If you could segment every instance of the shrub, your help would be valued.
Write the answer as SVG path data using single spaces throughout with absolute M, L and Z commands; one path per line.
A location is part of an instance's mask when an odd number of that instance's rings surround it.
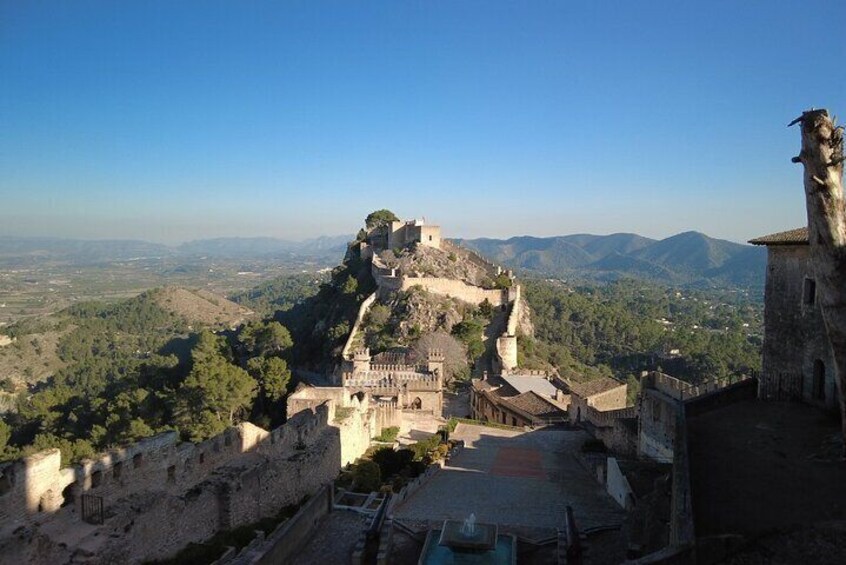
M 399 427 L 394 426 L 383 429 L 379 435 L 374 438 L 374 440 L 382 442 L 395 442 L 399 432 Z
M 409 447 L 414 454 L 414 461 L 424 461 L 427 457 L 431 459 L 430 454 L 436 450 L 441 440 L 440 434 L 435 434 L 426 439 L 411 445 Z
M 356 464 L 352 472 L 353 479 L 352 484 L 352 489 L 357 492 L 370 493 L 368 492 L 378 491 L 381 485 L 381 473 L 379 465 L 373 461 L 361 459 Z
M 411 464 L 414 456 L 413 452 L 407 449 L 398 450 L 396 451 L 389 447 L 385 447 L 375 451 L 372 456 L 372 460 L 379 466 L 381 477 L 387 479 L 401 473 L 407 467 Z

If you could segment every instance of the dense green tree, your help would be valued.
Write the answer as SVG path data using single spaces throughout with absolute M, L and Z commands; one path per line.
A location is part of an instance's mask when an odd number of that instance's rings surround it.
M 382 209 L 369 213 L 365 220 L 365 224 L 368 230 L 388 224 L 393 221 L 399 221 L 399 219 L 392 211 L 385 209 Z
M 468 356 L 471 360 L 475 360 L 483 354 L 485 350 L 483 339 L 484 325 L 482 321 L 472 317 L 468 317 L 457 324 L 453 326 L 451 333 L 466 346 Z
M 182 430 L 193 441 L 198 441 L 220 433 L 227 427 L 236 423 L 236 416 L 250 405 L 257 392 L 257 381 L 244 370 L 230 363 L 222 353 L 224 339 L 211 334 L 214 339 L 207 337 L 211 332 L 203 332 L 192 353 L 193 367 L 180 388 L 178 414 Z
M 341 291 L 346 295 L 355 295 L 358 288 L 358 283 L 355 277 L 349 275 L 344 282 Z
M 285 360 L 277 357 L 257 357 L 248 360 L 248 369 L 251 376 L 257 381 L 259 388 L 259 393 L 263 399 L 273 402 L 281 400 L 284 396 L 289 382 L 291 378 L 291 373 Z
M 277 355 L 282 353 L 291 347 L 293 343 L 291 335 L 287 328 L 277 321 L 259 321 L 245 324 L 242 328 L 239 334 L 239 339 L 247 348 L 252 355 Z

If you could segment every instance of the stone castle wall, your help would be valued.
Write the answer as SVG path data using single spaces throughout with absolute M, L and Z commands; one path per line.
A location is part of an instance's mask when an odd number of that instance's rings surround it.
M 837 408 L 837 394 L 833 361 L 819 307 L 815 300 L 808 300 L 807 286 L 814 278 L 808 245 L 788 246 L 769 246 L 764 309 L 765 332 L 760 389 L 760 396 L 765 399 L 777 399 L 800 398 L 804 401 L 833 408 Z M 824 398 L 820 399 L 815 395 L 813 378 L 815 361 L 822 362 L 824 369 Z
M 733 383 L 728 379 L 716 379 L 704 382 L 698 385 L 694 385 L 666 374 L 654 371 L 644 376 L 641 381 L 644 387 L 654 389 L 659 391 L 671 398 L 678 400 L 685 401 L 692 399 L 721 390 Z M 744 377 L 739 380 L 746 380 L 750 377 Z
M 247 524 L 277 513 L 285 505 L 294 504 L 336 476 L 343 462 L 363 453 L 381 421 L 389 421 L 391 417 L 353 408 L 342 422 L 333 421 L 334 403 L 328 402 L 295 415 L 286 424 L 269 432 L 246 422 L 204 442 L 178 444 L 175 432 L 162 434 L 75 467 L 61 468 L 58 450 L 48 450 L 23 459 L 1 469 L 6 487 L 0 498 L 0 562 L 67 562 L 73 554 L 97 556 L 101 562 L 118 561 L 131 563 L 168 557 L 190 542 L 201 542 L 220 530 Z M 81 521 L 80 495 L 101 496 L 106 518 L 102 525 L 91 525 Z
M 355 322 L 342 351 L 342 359 L 350 359 L 352 355 L 355 341 L 357 335 L 360 331 L 361 326 L 368 311 L 377 298 L 377 293 L 373 293 L 363 301 L 359 308 Z
M 666 395 L 654 389 L 644 388 L 641 393 L 638 438 L 638 454 L 662 463 L 669 463 L 673 461 L 677 421 L 679 412 L 682 408 L 682 401 Z
M 516 336 L 517 332 L 522 305 L 521 286 L 516 284 L 508 290 L 508 299 L 511 305 L 507 321 L 506 332 L 509 336 Z

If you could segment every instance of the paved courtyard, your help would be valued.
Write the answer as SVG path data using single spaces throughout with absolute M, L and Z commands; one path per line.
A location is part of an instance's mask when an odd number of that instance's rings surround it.
M 479 522 L 497 523 L 536 537 L 548 535 L 563 526 L 565 509 L 568 504 L 572 506 L 580 529 L 621 524 L 625 513 L 573 457 L 588 436 L 584 432 L 575 430 L 557 430 L 525 432 L 497 429 L 460 423 L 451 437 L 465 441 L 465 448 L 415 493 L 394 510 L 394 518 L 415 523 L 437 523 L 445 519 L 465 519 L 472 511 Z

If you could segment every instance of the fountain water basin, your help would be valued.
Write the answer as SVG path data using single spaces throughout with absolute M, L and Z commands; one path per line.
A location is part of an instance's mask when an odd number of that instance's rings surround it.
M 510 565 L 516 563 L 516 539 L 510 535 L 499 535 L 497 525 L 480 523 L 475 522 L 475 515 L 471 514 L 465 521 L 453 520 L 446 520 L 440 530 L 432 529 L 427 536 L 421 556 L 418 565 Z

